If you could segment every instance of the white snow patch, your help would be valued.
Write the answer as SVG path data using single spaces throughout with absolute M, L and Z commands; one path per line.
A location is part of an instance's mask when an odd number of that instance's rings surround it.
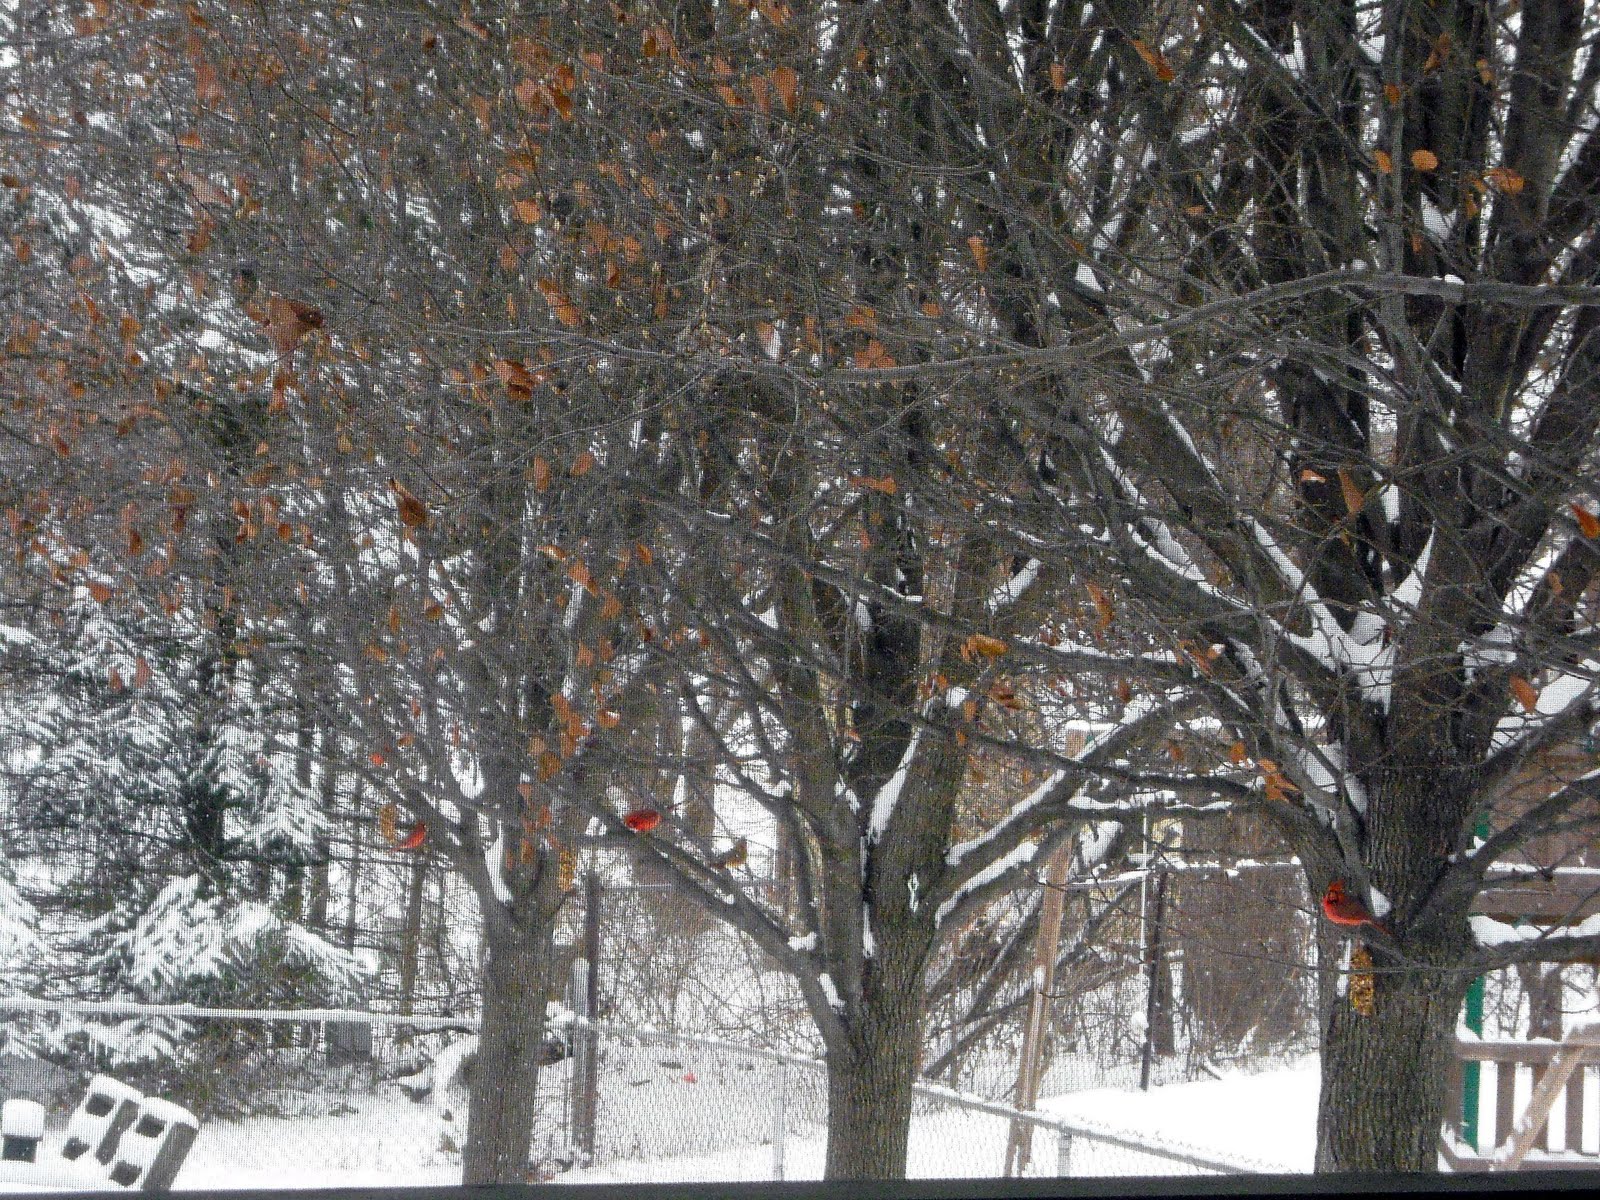
M 956 867 L 971 853 L 985 845 L 1024 814 L 1044 801 L 1066 776 L 1067 772 L 1062 768 L 1054 772 L 1029 795 L 1021 801 L 998 823 L 971 839 L 951 846 L 946 852 L 945 861 L 948 866 Z
M 1030 862 L 1037 856 L 1038 843 L 1024 842 L 976 873 L 961 885 L 951 897 L 939 905 L 935 913 L 935 928 L 939 927 L 943 921 L 967 895 L 1004 875 L 1007 871 Z
M 495 839 L 485 851 L 485 864 L 494 896 L 502 904 L 509 905 L 512 901 L 512 894 L 504 878 L 502 871 L 505 849 L 505 827 L 497 822 Z
M 1042 565 L 1037 558 L 1030 558 L 1018 571 L 996 587 L 986 601 L 986 608 L 991 613 L 995 613 L 1012 604 L 1037 580 Z
M 1471 683 L 1477 670 L 1498 665 L 1509 665 L 1515 661 L 1516 655 L 1514 648 L 1515 632 L 1504 621 L 1474 641 L 1462 641 L 1457 649 L 1462 656 L 1467 683 Z
M 818 982 L 831 1008 L 838 1012 L 844 1011 L 845 1005 L 829 973 L 821 972 L 818 977 Z
M 1530 735 L 1548 722 L 1580 704 L 1593 703 L 1596 693 L 1595 674 L 1581 675 L 1564 673 L 1545 683 L 1539 691 L 1533 712 L 1523 712 L 1519 706 L 1499 721 L 1491 748 L 1498 751 L 1510 745 L 1519 738 Z M 1583 671 L 1600 672 L 1600 662 L 1590 659 L 1580 664 Z
M 1527 942 L 1544 941 L 1554 946 L 1567 939 L 1600 936 L 1600 914 L 1595 914 L 1572 926 L 1564 926 L 1561 934 L 1553 934 L 1548 930 L 1536 926 L 1522 925 L 1515 926 L 1486 916 L 1477 915 L 1470 917 L 1470 926 L 1478 946 L 1488 947 Z
M 1431 200 L 1425 193 L 1421 198 L 1421 211 L 1424 229 L 1429 236 L 1441 242 L 1448 240 L 1453 223 Z
M 913 733 L 893 774 L 878 790 L 874 797 L 868 829 L 868 840 L 874 844 L 881 839 L 891 820 L 919 746 L 923 730 L 919 726 Z

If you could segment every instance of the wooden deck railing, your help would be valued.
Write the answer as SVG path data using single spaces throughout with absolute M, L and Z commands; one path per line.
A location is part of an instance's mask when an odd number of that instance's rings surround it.
M 1575 1031 L 1563 1042 L 1457 1039 L 1455 1060 L 1445 1082 L 1445 1136 L 1441 1141 L 1441 1158 L 1453 1171 L 1512 1170 L 1529 1163 L 1528 1154 L 1539 1151 L 1533 1160 L 1542 1169 L 1600 1169 L 1600 1123 L 1586 1119 L 1597 1084 L 1596 1067 L 1600 1062 L 1600 1025 Z M 1462 1148 L 1463 1100 L 1462 1069 L 1469 1061 L 1487 1065 L 1484 1075 L 1493 1075 L 1493 1100 L 1479 1125 L 1477 1153 Z M 1526 1108 L 1517 1111 L 1518 1075 L 1531 1076 Z M 1558 1097 L 1565 1095 L 1564 1112 L 1558 1124 L 1550 1119 Z

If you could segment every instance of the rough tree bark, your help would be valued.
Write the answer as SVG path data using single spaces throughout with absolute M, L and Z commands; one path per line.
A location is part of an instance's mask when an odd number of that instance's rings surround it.
M 490 894 L 484 908 L 483 930 L 487 954 L 482 977 L 482 1013 L 477 1054 L 470 1070 L 467 1135 L 463 1147 L 463 1186 L 525 1182 L 535 1119 L 540 1047 L 544 1036 L 546 994 L 553 968 L 553 910 L 559 898 L 552 872 L 547 877 L 528 894 L 513 897 L 509 905 Z
M 1370 1017 L 1355 1012 L 1348 1003 L 1334 1003 L 1322 1041 L 1316 1167 L 1317 1172 L 1389 1170 L 1423 1173 L 1436 1170 L 1443 1105 L 1441 1080 L 1446 1079 L 1456 1021 L 1468 980 L 1459 967 L 1460 949 L 1406 943 L 1407 964 L 1376 953 L 1374 1011 Z
M 895 964 L 875 964 L 869 971 L 856 1018 L 847 1024 L 843 1034 L 828 1041 L 828 1134 L 824 1176 L 829 1179 L 889 1179 L 905 1177 L 913 1097 L 922 1051 L 921 983 L 923 972 L 914 949 L 897 952 Z

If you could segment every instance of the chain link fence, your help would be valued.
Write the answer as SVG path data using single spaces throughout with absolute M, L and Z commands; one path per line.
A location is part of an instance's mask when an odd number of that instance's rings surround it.
M 202 1118 L 202 1131 L 178 1186 L 323 1186 L 458 1182 L 474 1021 L 333 1010 L 267 1012 L 0 999 L 7 1045 L 0 1057 L 0 1084 L 8 1097 L 36 1098 L 48 1108 L 45 1154 L 81 1095 L 83 1078 L 104 1063 L 106 1034 L 91 1040 L 83 1030 L 96 1025 L 126 1038 L 157 1022 L 183 1051 L 160 1067 L 130 1067 L 120 1073 L 136 1086 L 192 1107 Z M 678 1034 L 627 1028 L 570 1017 L 552 1022 L 528 1178 L 614 1181 L 819 1179 L 826 1145 L 827 1093 L 825 1067 L 817 1059 Z M 1031 1112 L 924 1085 L 915 1098 L 908 1172 L 911 1177 L 996 1177 L 1004 1174 L 1012 1129 L 1030 1131 L 1026 1175 L 1168 1175 L 1272 1169 L 1271 1165 L 1221 1157 L 1128 1132 Z M 576 1145 L 587 1054 L 594 1054 L 596 1104 L 591 1145 Z

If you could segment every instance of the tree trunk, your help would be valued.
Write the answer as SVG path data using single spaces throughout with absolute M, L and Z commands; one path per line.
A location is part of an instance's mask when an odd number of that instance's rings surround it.
M 1407 946 L 1408 963 L 1384 965 L 1384 956 L 1375 951 L 1374 1004 L 1372 1015 L 1357 1014 L 1346 998 L 1332 1005 L 1323 1040 L 1316 1169 L 1319 1173 L 1356 1171 L 1435 1172 L 1443 1111 L 1442 1081 L 1447 1078 L 1454 1031 L 1467 982 L 1461 972 L 1417 965 L 1417 948 Z M 1425 955 L 1436 962 L 1448 962 L 1449 954 Z
M 488 873 L 477 867 L 469 872 L 482 918 L 484 960 L 481 975 L 482 1012 L 477 1053 L 468 1079 L 469 1102 L 466 1138 L 463 1147 L 463 1185 L 519 1183 L 527 1181 L 547 999 L 553 979 L 555 915 L 562 899 L 555 853 L 542 849 L 533 863 L 520 864 L 508 854 L 502 871 L 493 863 Z
M 546 993 L 552 959 L 552 921 L 486 921 L 485 934 L 488 951 L 483 977 L 483 1008 L 477 1056 L 470 1072 L 468 1123 L 463 1155 L 463 1186 L 525 1182 L 535 1117 L 540 1045 L 544 1034 Z
M 919 1066 L 922 1015 L 908 998 L 919 994 L 910 989 L 891 996 L 886 989 L 868 989 L 843 1045 L 827 1053 L 829 1103 L 825 1179 L 900 1179 L 905 1178 L 914 1084 Z
M 1519 964 L 1516 969 L 1528 1001 L 1529 1011 L 1528 1037 L 1533 1038 L 1545 1038 L 1560 1040 L 1563 1036 L 1563 985 L 1561 964 L 1531 962 Z
M 419 963 L 426 876 L 428 863 L 427 854 L 419 854 L 412 864 L 408 884 L 406 913 L 403 927 L 399 965 L 400 1013 L 409 1015 L 414 1011 L 415 995 Z

